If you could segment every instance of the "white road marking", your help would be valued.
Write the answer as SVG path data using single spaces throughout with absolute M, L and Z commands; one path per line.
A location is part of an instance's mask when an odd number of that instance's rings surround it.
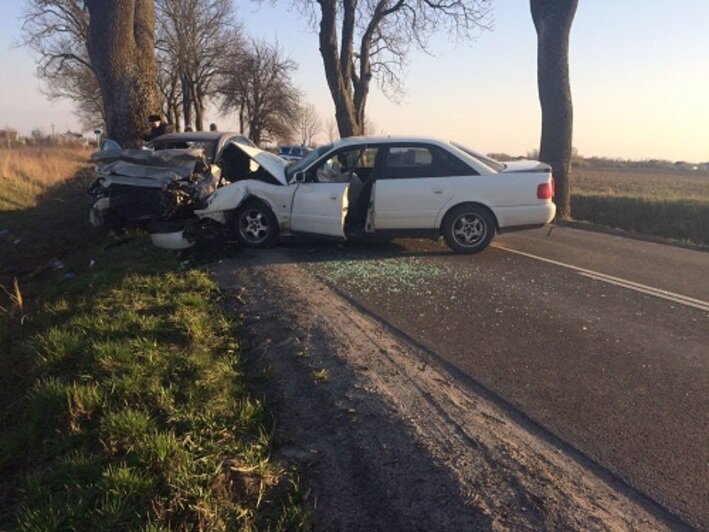
M 705 312 L 709 312 L 709 302 L 693 298 L 672 292 L 597 272 L 551 259 L 516 250 L 497 244 L 493 244 L 494 247 L 509 252 L 572 270 L 585 277 L 615 285 L 624 288 L 701 310 Z

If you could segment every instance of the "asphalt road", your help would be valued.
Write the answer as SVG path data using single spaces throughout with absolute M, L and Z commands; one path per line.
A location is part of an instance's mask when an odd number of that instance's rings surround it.
M 297 244 L 289 246 L 293 260 L 311 263 L 310 267 L 362 305 L 444 358 L 450 364 L 519 409 L 545 429 L 697 528 L 709 528 L 709 253 L 685 249 L 557 226 L 549 235 L 549 229 L 502 235 L 484 253 L 473 256 L 455 255 L 437 242 L 413 240 L 397 241 L 389 245 L 355 244 L 336 250 L 333 245 Z

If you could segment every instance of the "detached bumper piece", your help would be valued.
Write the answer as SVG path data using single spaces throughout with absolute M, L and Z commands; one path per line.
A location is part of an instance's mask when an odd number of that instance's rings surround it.
M 194 237 L 188 238 L 186 230 L 187 222 L 151 222 L 148 226 L 148 230 L 152 243 L 157 247 L 168 250 L 179 251 L 191 248 L 195 245 L 196 241 Z

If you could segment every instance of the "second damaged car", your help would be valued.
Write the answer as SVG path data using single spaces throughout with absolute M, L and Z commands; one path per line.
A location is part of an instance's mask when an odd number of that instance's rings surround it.
M 183 249 L 199 238 L 202 231 L 212 231 L 216 227 L 233 231 L 244 246 L 257 248 L 275 245 L 281 235 L 300 233 L 336 238 L 416 236 L 442 237 L 453 250 L 460 253 L 476 253 L 486 248 L 496 233 L 546 225 L 554 218 L 555 206 L 552 200 L 554 185 L 550 167 L 537 161 L 520 161 L 502 164 L 458 144 L 426 138 L 392 137 L 351 137 L 320 147 L 290 166 L 283 159 L 254 147 L 236 145 L 244 158 L 235 155 L 228 169 L 228 183 L 218 188 L 194 210 L 195 220 L 185 222 L 184 227 L 172 226 L 162 233 L 153 232 L 153 241 L 162 248 Z
M 187 220 L 194 219 L 194 210 L 206 205 L 206 201 L 216 189 L 230 182 L 234 175 L 241 175 L 240 166 L 245 162 L 249 164 L 249 158 L 235 146 L 239 145 L 254 146 L 251 142 L 243 136 L 229 133 L 178 133 L 159 137 L 142 149 L 121 149 L 114 141 L 106 140 L 100 151 L 93 154 L 92 159 L 95 164 L 96 177 L 88 192 L 94 199 L 90 212 L 92 225 L 99 226 L 105 225 L 115 230 L 121 230 L 127 227 L 137 227 L 160 231 L 168 226 L 173 227 Z

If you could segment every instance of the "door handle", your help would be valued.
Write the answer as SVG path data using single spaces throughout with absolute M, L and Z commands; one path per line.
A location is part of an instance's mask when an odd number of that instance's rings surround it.
M 434 188 L 432 189 L 433 193 L 437 194 L 441 194 L 443 193 L 443 189 L 441 188 Z
M 337 200 L 339 196 L 336 194 L 332 194 L 330 197 L 331 200 Z

